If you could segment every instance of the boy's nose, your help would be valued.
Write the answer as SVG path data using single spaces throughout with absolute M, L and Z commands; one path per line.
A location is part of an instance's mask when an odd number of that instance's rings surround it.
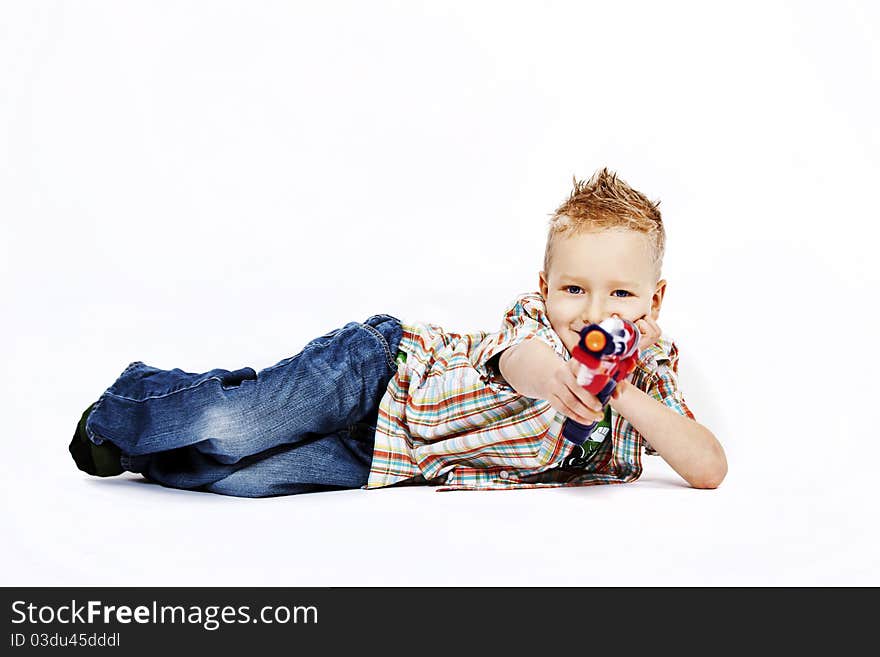
M 591 307 L 582 314 L 582 320 L 585 325 L 590 324 L 597 324 L 599 323 L 608 316 L 604 309 L 600 307 L 593 308 Z

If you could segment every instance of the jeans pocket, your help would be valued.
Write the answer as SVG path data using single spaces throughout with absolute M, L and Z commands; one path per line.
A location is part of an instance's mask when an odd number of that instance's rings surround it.
M 396 356 L 402 336 L 402 327 L 400 323 L 396 318 L 389 316 L 387 320 L 380 321 L 376 326 L 368 322 L 378 316 L 374 316 L 359 325 L 373 335 L 381 346 L 385 354 L 388 371 L 393 374 L 398 369 L 396 360 Z

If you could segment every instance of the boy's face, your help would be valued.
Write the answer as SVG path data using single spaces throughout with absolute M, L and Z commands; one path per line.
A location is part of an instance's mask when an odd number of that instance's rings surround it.
M 548 319 L 570 353 L 578 342 L 580 329 L 587 324 L 596 323 L 614 314 L 634 322 L 648 315 L 657 321 L 666 285 L 666 280 L 657 281 L 650 255 L 648 235 L 628 229 L 615 228 L 572 235 L 558 240 L 553 246 L 551 272 L 539 272 L 540 291 L 545 301 Z

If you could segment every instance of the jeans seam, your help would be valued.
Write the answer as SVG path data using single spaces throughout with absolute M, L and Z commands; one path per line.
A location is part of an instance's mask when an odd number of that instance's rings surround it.
M 94 444 L 101 445 L 106 440 L 88 427 L 88 417 L 84 427 L 87 438 Z M 95 411 L 98 410 L 106 397 L 110 395 L 117 396 L 110 393 L 105 390 L 100 396 L 90 412 L 89 417 L 93 416 Z M 134 361 L 129 363 L 127 367 L 123 370 L 121 374 L 117 376 L 117 380 L 121 378 L 125 375 L 137 365 L 143 365 L 143 361 Z
M 164 398 L 182 391 L 194 389 L 212 380 L 218 381 L 222 384 L 223 380 L 218 376 L 211 376 L 200 382 L 189 386 L 183 387 L 157 395 L 152 395 L 141 399 L 137 399 L 120 395 L 107 391 L 103 394 L 94 407 L 93 411 L 97 409 L 104 398 L 108 396 L 136 403 L 142 403 L 150 400 Z M 396 363 L 386 339 L 377 329 L 367 323 L 356 323 L 368 330 L 379 342 L 385 352 L 387 365 L 391 371 L 394 371 Z M 313 343 L 305 346 L 300 353 L 282 361 L 274 366 L 265 369 L 270 370 L 287 364 L 312 348 L 326 346 L 331 343 L 332 339 L 322 343 Z M 135 366 L 143 363 L 139 361 L 134 361 L 127 366 L 117 379 L 125 375 Z M 338 329 L 337 332 L 343 329 Z
M 394 371 L 395 367 L 395 362 L 394 358 L 391 354 L 390 348 L 384 336 L 374 327 L 366 323 L 362 323 L 361 326 L 368 330 L 377 338 L 385 352 L 386 356 L 386 363 L 390 371 Z
M 102 399 L 106 396 L 110 396 L 132 402 L 140 403 L 155 399 L 160 399 L 177 393 L 183 391 L 194 389 L 212 380 L 219 381 L 222 386 L 223 380 L 218 376 L 214 375 L 198 383 L 183 387 L 177 388 L 159 395 L 153 395 L 140 399 L 128 397 L 110 392 L 106 392 L 102 395 Z M 265 372 L 285 365 L 297 358 L 303 353 L 314 347 L 325 346 L 329 343 L 315 343 L 307 345 L 302 349 L 300 353 L 285 359 L 273 366 L 265 368 Z M 135 365 L 143 363 L 138 361 L 129 365 L 118 378 L 123 376 Z M 94 409 L 97 409 L 97 404 Z
M 192 385 L 174 389 L 159 395 L 153 395 L 139 399 L 132 398 L 108 392 L 104 395 L 137 403 L 141 403 L 155 399 L 160 399 L 180 392 L 197 388 L 210 381 L 215 380 L 223 384 L 223 379 L 217 376 L 211 376 L 201 381 Z
M 297 358 L 303 353 L 315 347 L 323 347 L 329 345 L 332 340 L 321 343 L 313 342 L 304 346 L 300 352 L 294 355 L 284 359 L 273 365 L 265 368 L 260 372 L 269 371 L 285 366 Z

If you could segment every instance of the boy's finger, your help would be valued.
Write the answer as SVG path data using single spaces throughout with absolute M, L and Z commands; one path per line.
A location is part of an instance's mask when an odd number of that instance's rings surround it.
M 570 407 L 581 409 L 581 414 L 598 414 L 598 420 L 604 417 L 602 405 L 598 398 L 582 386 L 578 384 L 575 376 L 573 376 L 568 383 L 568 393 L 571 397 L 566 399 Z M 590 417 L 591 422 L 597 418 Z
M 578 402 L 578 397 L 569 391 L 569 395 L 557 395 L 557 399 L 559 399 L 560 403 L 564 408 L 563 415 L 573 418 L 582 424 L 588 424 L 597 421 L 593 410 L 586 408 Z
M 586 407 L 585 412 L 599 412 L 603 409 L 599 399 L 583 387 L 578 385 L 575 380 L 575 385 L 569 389 L 580 404 Z
M 566 402 L 562 397 L 555 395 L 551 395 L 551 406 L 564 415 L 582 424 L 591 424 L 594 420 L 583 413 L 578 412 L 573 408 L 573 404 L 566 403 Z
M 577 375 L 580 369 L 581 365 L 576 359 L 573 358 L 568 361 L 568 366 L 569 376 L 564 377 L 566 386 L 572 398 L 566 400 L 571 407 L 584 407 L 583 412 L 588 414 L 593 413 L 602 413 L 602 405 L 596 396 L 591 393 L 577 382 Z M 590 421 L 594 421 L 591 417 Z

